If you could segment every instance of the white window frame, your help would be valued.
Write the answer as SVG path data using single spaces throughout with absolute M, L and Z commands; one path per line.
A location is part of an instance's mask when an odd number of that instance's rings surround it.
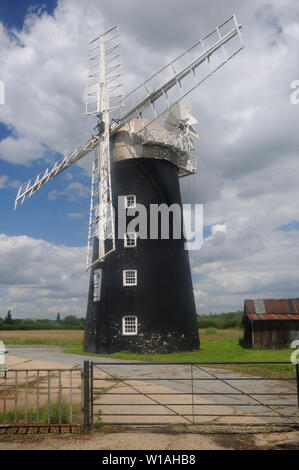
M 138 317 L 135 315 L 126 315 L 122 317 L 122 335 L 125 336 L 134 336 L 138 335 Z M 132 325 L 131 323 L 130 325 L 126 324 L 126 320 L 128 319 L 134 319 L 134 324 Z M 129 329 L 133 326 L 134 327 L 134 331 L 127 331 L 126 328 L 130 328 Z
M 137 270 L 131 269 L 127 270 L 123 270 L 123 286 L 129 287 L 133 286 L 137 286 Z M 127 273 L 134 273 L 134 278 L 133 282 L 129 282 L 127 277 Z
M 125 208 L 128 209 L 132 208 L 136 208 L 136 195 L 132 194 L 128 195 L 126 195 L 125 198 Z M 131 204 L 127 201 L 129 201 L 129 198 L 133 198 L 133 203 Z
M 124 247 L 127 248 L 133 248 L 137 246 L 137 233 L 135 232 L 126 232 L 124 236 Z M 128 237 L 130 237 L 130 241 L 133 241 L 133 244 L 128 244 Z
M 100 301 L 101 297 L 101 291 L 102 273 L 102 269 L 95 269 L 93 273 L 93 301 L 96 302 Z

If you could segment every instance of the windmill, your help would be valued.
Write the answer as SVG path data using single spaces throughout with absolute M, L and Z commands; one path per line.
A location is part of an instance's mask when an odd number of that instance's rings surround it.
M 92 170 L 91 197 L 86 268 L 90 270 L 90 277 L 84 346 L 86 352 L 109 353 L 122 350 L 130 350 L 144 353 L 151 352 L 195 349 L 199 347 L 196 320 L 196 312 L 188 253 L 184 248 L 184 237 L 164 239 L 160 233 L 152 239 L 141 237 L 137 230 L 120 230 L 118 201 L 121 199 L 127 215 L 139 205 L 149 211 L 150 205 L 182 205 L 179 184 L 179 178 L 196 173 L 197 167 L 195 158 L 191 154 L 193 149 L 192 138 L 199 138 L 195 129 L 198 120 L 191 116 L 189 107 L 182 105 L 181 100 L 239 52 L 244 47 L 241 35 L 241 26 L 234 15 L 196 43 L 126 96 L 123 91 L 119 27 L 115 27 L 98 36 L 89 43 L 88 64 L 88 78 L 86 98 L 86 114 L 96 116 L 97 121 L 92 138 L 58 162 L 20 187 L 15 202 L 15 209 L 26 201 L 46 183 L 93 150 L 95 151 Z

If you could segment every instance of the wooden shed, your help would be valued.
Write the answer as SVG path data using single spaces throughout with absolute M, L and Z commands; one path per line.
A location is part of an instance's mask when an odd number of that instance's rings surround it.
M 244 342 L 247 347 L 254 347 L 260 349 L 273 349 L 288 348 L 293 340 L 299 339 L 299 298 L 294 299 L 257 299 L 253 300 L 247 299 L 244 303 L 244 314 L 243 318 L 244 334 Z

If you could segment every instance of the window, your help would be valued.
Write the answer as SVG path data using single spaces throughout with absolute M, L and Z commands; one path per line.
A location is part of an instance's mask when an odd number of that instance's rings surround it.
M 133 232 L 129 232 L 125 234 L 124 239 L 124 246 L 127 247 L 136 247 L 137 245 L 137 234 Z
M 95 269 L 93 275 L 93 302 L 100 301 L 101 293 L 101 283 L 102 273 L 102 269 Z
M 136 208 L 136 196 L 134 195 L 129 195 L 125 196 L 125 207 L 126 209 L 131 208 Z
M 138 331 L 138 321 L 137 316 L 124 316 L 122 320 L 122 334 L 125 335 L 137 335 Z
M 136 286 L 137 284 L 137 270 L 124 270 L 123 273 L 123 285 L 126 286 Z

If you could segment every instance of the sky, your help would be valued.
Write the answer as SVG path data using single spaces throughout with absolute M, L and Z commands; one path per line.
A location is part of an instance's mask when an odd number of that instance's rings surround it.
M 204 204 L 204 242 L 201 250 L 189 252 L 198 315 L 242 309 L 245 298 L 265 298 L 298 297 L 299 279 L 299 184 L 299 135 L 298 128 L 299 106 L 291 102 L 291 83 L 299 78 L 299 8 L 297 0 L 253 0 L 246 2 L 235 0 L 186 0 L 182 2 L 175 0 L 68 0 L 34 1 L 0 0 L 0 80 L 5 84 L 5 103 L 0 105 L 0 316 L 5 316 L 9 308 L 16 318 L 55 318 L 57 313 L 85 316 L 89 275 L 85 273 L 85 263 L 89 208 L 91 156 L 85 158 L 50 182 L 14 213 L 13 206 L 18 187 L 77 146 L 89 139 L 95 119 L 84 116 L 84 97 L 87 67 L 87 43 L 93 36 L 116 24 L 120 25 L 125 88 L 127 93 L 234 13 L 243 27 L 245 49 L 209 79 L 186 99 L 185 104 L 192 106 L 192 113 L 199 121 L 198 130 L 200 137 L 194 151 L 199 167 L 197 175 L 180 179 L 183 202 Z

